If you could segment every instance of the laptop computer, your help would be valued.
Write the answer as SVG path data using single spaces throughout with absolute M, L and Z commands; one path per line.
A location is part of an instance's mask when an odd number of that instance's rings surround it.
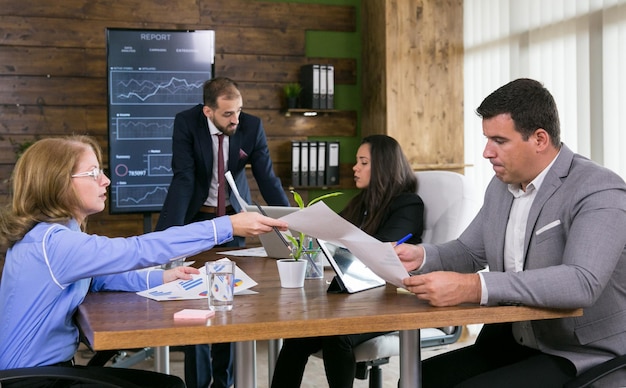
M 273 231 L 273 232 L 262 234 L 258 236 L 260 241 L 264 248 L 268 257 L 278 259 L 291 258 L 291 245 L 285 235 L 290 234 L 295 234 L 295 232 L 279 232 Z M 275 218 L 279 218 L 299 210 L 301 209 L 297 207 L 269 206 L 262 206 L 263 210 L 268 217 Z M 256 205 L 246 205 L 246 211 L 261 213 Z
M 323 240 L 317 239 L 317 243 L 336 274 L 328 288 L 328 292 L 335 293 L 353 293 L 379 287 L 385 285 L 385 280 L 378 276 L 346 248 L 328 242 Z

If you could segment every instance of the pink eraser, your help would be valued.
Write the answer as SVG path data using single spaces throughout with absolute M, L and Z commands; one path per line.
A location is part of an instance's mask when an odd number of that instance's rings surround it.
M 174 314 L 174 319 L 183 319 L 181 320 L 190 319 L 206 319 L 210 318 L 215 315 L 215 311 L 211 310 L 191 309 L 184 309 L 175 313 Z

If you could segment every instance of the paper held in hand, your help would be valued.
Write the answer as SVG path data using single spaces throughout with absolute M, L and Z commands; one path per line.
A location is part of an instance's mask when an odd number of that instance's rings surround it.
M 396 254 L 391 243 L 383 243 L 364 232 L 340 216 L 321 201 L 299 211 L 280 218 L 289 224 L 289 228 L 326 241 L 345 247 L 378 276 L 397 287 L 404 288 L 402 280 L 409 275 Z M 317 220 L 311 223 L 310 220 Z
M 241 196 L 239 192 L 235 182 L 230 171 L 225 172 L 225 177 L 231 189 L 234 194 L 241 209 L 241 211 L 247 211 L 246 208 L 247 204 Z

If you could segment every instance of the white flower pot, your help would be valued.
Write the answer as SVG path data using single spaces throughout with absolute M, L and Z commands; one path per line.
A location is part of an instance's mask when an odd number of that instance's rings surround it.
M 307 266 L 307 260 L 282 259 L 277 261 L 277 265 L 282 288 L 300 288 L 304 286 L 304 283 Z

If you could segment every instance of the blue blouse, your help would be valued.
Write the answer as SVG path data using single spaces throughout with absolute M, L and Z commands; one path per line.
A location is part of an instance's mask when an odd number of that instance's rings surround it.
M 79 332 L 72 318 L 88 291 L 140 291 L 162 284 L 162 270 L 140 269 L 166 263 L 171 260 L 196 254 L 233 239 L 232 226 L 228 217 L 221 217 L 209 221 L 199 222 L 129 238 L 111 238 L 88 234 L 81 231 L 77 222 L 73 220 L 66 225 L 51 223 L 39 223 L 7 252 L 0 287 L 0 369 L 50 365 L 69 360 L 74 356 L 79 344 Z

